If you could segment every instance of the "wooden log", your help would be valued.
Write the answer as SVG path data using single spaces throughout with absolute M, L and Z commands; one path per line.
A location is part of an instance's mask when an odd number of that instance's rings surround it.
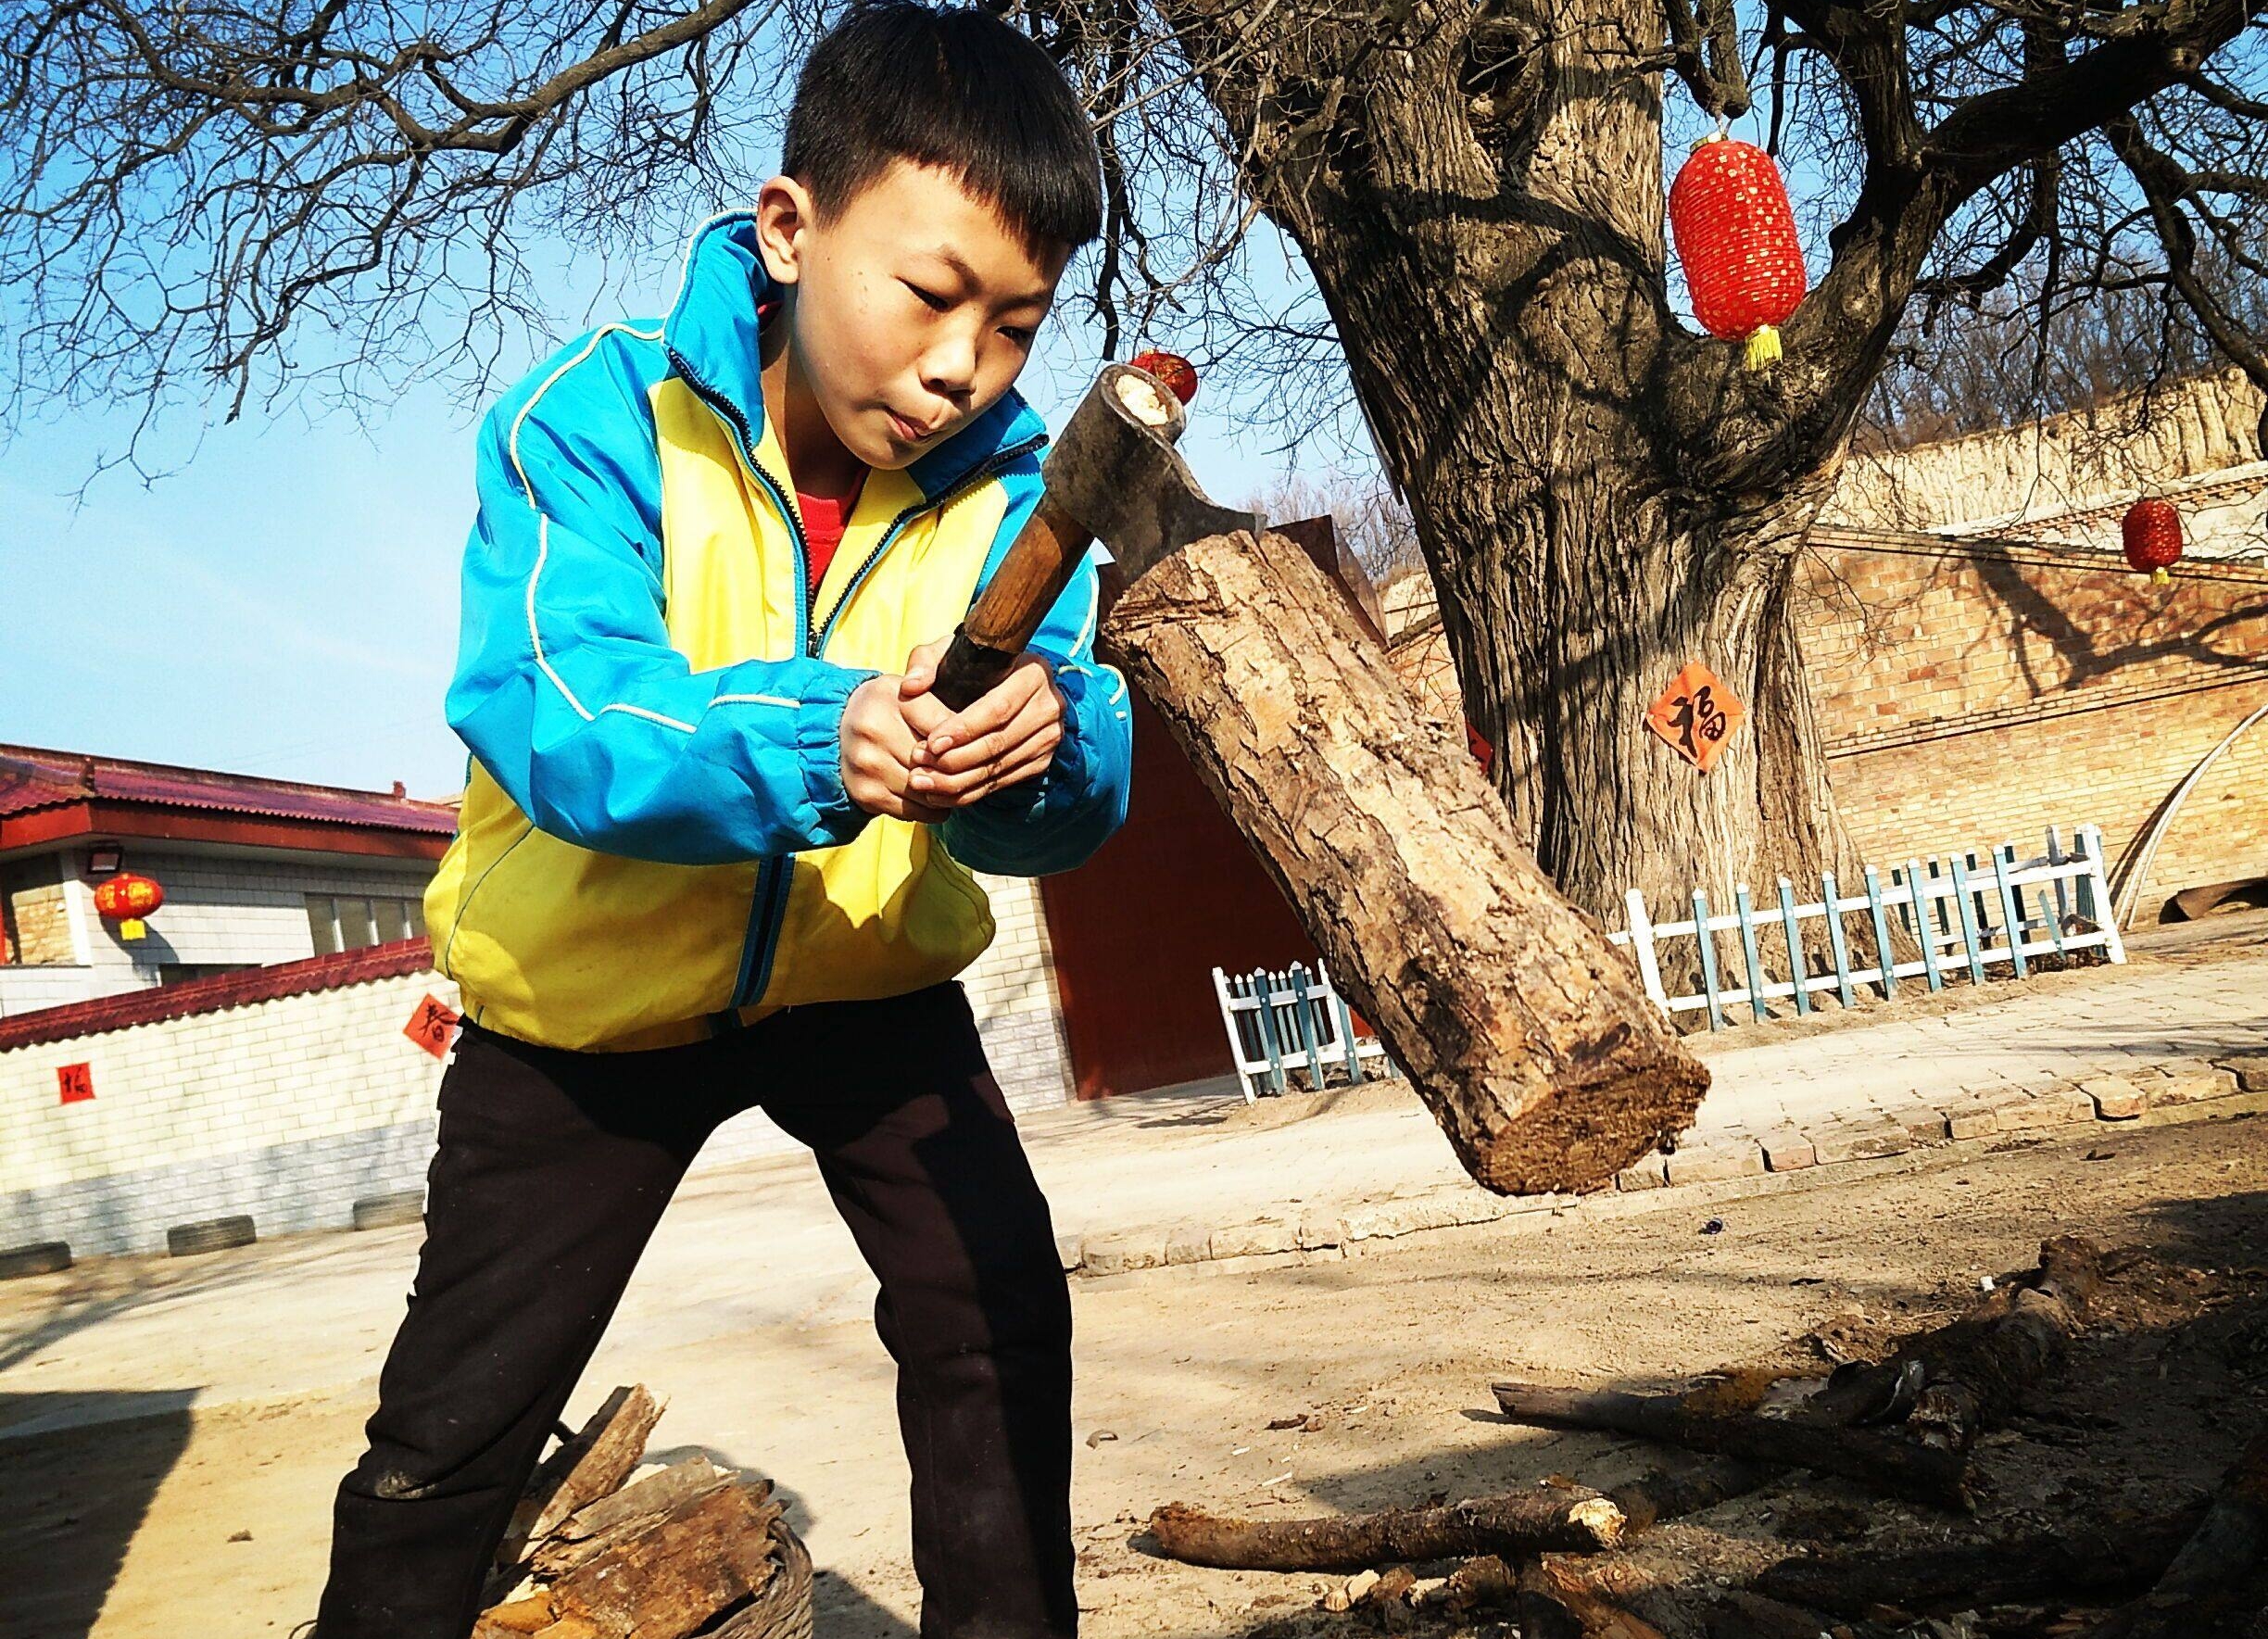
M 1501 1192 L 1593 1191 L 1690 1123 L 1708 1081 L 1597 927 L 1563 901 L 1515 838 L 1507 811 L 1463 746 L 1423 718 L 1416 700 L 1304 551 L 1282 536 L 1235 534 L 1192 542 L 1150 568 L 1115 602 L 1102 625 L 1108 649 L 1143 689 L 1198 772 L 1282 890 L 1336 979 L 1375 1026 L 1477 1182 Z
M 539 1579 L 556 1580 L 688 1500 L 735 1481 L 735 1476 L 715 1469 L 705 1457 L 696 1456 L 636 1482 L 577 1511 L 526 1550 L 529 1570 Z M 757 1480 L 752 1494 L 759 1505 L 766 1505 L 770 1482 Z
M 582 1507 L 613 1492 L 636 1466 L 663 1407 L 640 1385 L 618 1386 L 579 1432 L 554 1451 L 534 1472 L 509 1523 L 498 1559 L 507 1565 L 518 1559 L 526 1542 L 545 1534 Z
M 1771 1466 L 1727 1456 L 1710 1456 L 1674 1469 L 1654 1469 L 1639 1481 L 1611 1489 L 1606 1494 L 1622 1509 L 1631 1531 L 1644 1531 L 1659 1521 L 1682 1518 L 1763 1488 L 1781 1472 Z
M 1679 1395 L 1643 1395 L 1613 1391 L 1566 1390 L 1518 1382 L 1500 1382 L 1491 1386 L 1502 1410 L 1515 1421 L 1547 1428 L 1613 1431 L 1642 1436 L 1694 1450 L 1756 1462 L 1801 1467 L 1859 1480 L 1903 1496 L 1966 1511 L 1971 1505 L 1965 1489 L 1965 1456 L 1891 1436 L 1751 1415 L 1718 1415 L 1693 1411 Z
M 1587 1553 L 1611 1547 L 1621 1538 L 1623 1518 L 1612 1501 L 1585 1489 L 1542 1488 L 1475 1498 L 1446 1506 L 1284 1520 L 1257 1521 L 1215 1516 L 1178 1503 L 1156 1509 L 1149 1526 L 1161 1552 L 1178 1561 L 1218 1568 L 1279 1570 L 1355 1570 L 1391 1562 L 1492 1555 L 1520 1557 L 1553 1549 Z
M 1441 1592 L 1440 1603 L 1452 1613 L 1459 1613 L 1513 1603 L 1518 1592 L 1517 1578 L 1502 1557 L 1491 1554 L 1467 1560 L 1452 1571 Z
M 2079 1334 L 2103 1278 L 2104 1253 L 2078 1237 L 2056 1237 L 2043 1242 L 2036 1274 L 1983 1296 L 1955 1321 L 1908 1341 L 1878 1365 L 1840 1373 L 1808 1408 L 1811 1419 L 1879 1421 L 1893 1414 L 1923 1444 L 1954 1452 L 1967 1452 L 1981 1433 L 2005 1420 L 2022 1394 L 2060 1364 L 2072 1339 Z
M 2268 1608 L 2268 1430 L 2251 1441 L 2229 1471 L 2202 1519 L 2148 1594 L 2112 1614 L 2089 1633 L 2087 1639 L 2230 1639 L 2259 1633 L 2258 1620 Z
M 1548 1557 L 1524 1569 L 1520 1574 L 1518 1609 L 1523 1639 L 1664 1639 L 1659 1629 L 1627 1611 Z
M 763 1589 L 775 1570 L 769 1554 L 769 1518 L 762 1516 L 753 1490 L 729 1484 L 686 1499 L 648 1526 L 577 1567 L 548 1588 L 553 1608 L 562 1620 L 575 1618 L 593 1623 L 607 1639 L 686 1639 L 733 1605 Z

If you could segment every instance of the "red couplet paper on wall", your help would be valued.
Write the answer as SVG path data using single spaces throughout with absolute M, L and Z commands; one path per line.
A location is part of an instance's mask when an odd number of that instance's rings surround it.
M 423 997 L 404 1028 L 404 1035 L 437 1058 L 445 1057 L 460 1016 L 457 1013 L 428 993 Z
M 1707 774 L 1745 716 L 1745 708 L 1707 667 L 1697 662 L 1687 664 L 1649 710 L 1646 725 L 1676 751 Z
M 82 1063 L 58 1066 L 59 1103 L 66 1104 L 90 1101 L 94 1097 L 90 1064 Z

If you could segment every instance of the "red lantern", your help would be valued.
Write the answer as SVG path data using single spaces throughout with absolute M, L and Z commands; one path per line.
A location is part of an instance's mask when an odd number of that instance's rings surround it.
M 1720 339 L 1745 338 L 1746 368 L 1758 369 L 1783 356 L 1778 328 L 1794 313 L 1807 292 L 1807 275 L 1793 213 L 1778 168 L 1768 153 L 1718 132 L 1697 145 L 1674 181 L 1668 202 L 1672 235 L 1700 323 Z
M 2124 556 L 2134 570 L 2149 572 L 2153 584 L 2165 584 L 2170 578 L 2167 570 L 2183 558 L 2184 545 L 2179 513 L 2170 501 L 2158 498 L 2147 498 L 2136 500 L 2123 517 L 2122 529 Z
M 1197 390 L 1197 373 L 1189 360 L 1178 355 L 1159 350 L 1149 350 L 1140 354 L 1131 361 L 1134 368 L 1142 370 L 1157 379 L 1185 406 L 1191 402 Z
M 94 889 L 94 905 L 103 918 L 120 921 L 119 935 L 124 940 L 138 940 L 146 935 L 145 917 L 162 905 L 165 896 L 158 881 L 129 872 L 107 878 Z

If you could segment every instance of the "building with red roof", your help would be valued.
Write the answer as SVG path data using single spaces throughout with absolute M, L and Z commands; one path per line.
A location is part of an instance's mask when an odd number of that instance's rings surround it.
M 297 961 L 422 937 L 422 896 L 456 826 L 453 805 L 408 798 L 401 787 L 372 792 L 32 747 L 0 745 L 0 1017 L 241 970 Z M 97 895 L 104 881 L 129 874 L 157 882 L 164 900 L 138 930 L 101 911 Z

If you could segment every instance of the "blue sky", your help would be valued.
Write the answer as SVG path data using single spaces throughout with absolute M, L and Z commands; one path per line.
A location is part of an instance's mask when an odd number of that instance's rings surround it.
M 414 795 L 446 796 L 462 782 L 464 754 L 440 716 L 456 639 L 458 561 L 471 515 L 472 433 L 481 403 L 430 385 L 351 416 L 249 410 L 234 424 L 200 426 L 195 405 L 170 417 L 158 445 L 168 474 L 146 484 L 128 470 L 88 476 L 128 444 L 140 410 L 132 404 L 24 428 L 0 453 L 0 740 L 382 789 L 399 778 Z M 1202 483 L 1224 502 L 1242 502 L 1296 466 L 1315 475 L 1368 443 L 1352 411 L 1287 456 L 1279 432 L 1245 433 L 1231 412 L 1232 393 L 1200 397 L 1185 448 Z M 674 254 L 599 272 L 563 240 L 534 238 L 524 247 L 551 284 L 544 288 L 555 343 L 605 316 L 662 311 L 677 277 Z M 1054 325 L 1020 386 L 1053 422 L 1090 379 L 1095 338 Z M 1314 289 L 1296 256 L 1262 222 L 1255 227 L 1248 275 L 1253 291 L 1288 309 Z M 483 400 L 524 372 L 543 350 L 531 345 L 522 358 L 500 359 Z M 300 334 L 290 344 L 305 361 L 321 363 L 321 338 Z
M 1 740 L 379 789 L 400 778 L 414 795 L 445 796 L 462 781 L 463 751 L 439 715 L 456 638 L 458 562 L 472 511 L 471 446 L 478 409 L 430 385 L 353 418 L 290 410 L 199 429 L 188 415 L 169 422 L 171 473 L 147 485 L 125 470 L 86 478 L 128 442 L 135 408 L 29 427 L 0 452 Z M 1204 418 L 1201 397 L 1188 448 L 1201 481 L 1224 500 L 1241 500 L 1282 469 L 1283 459 L 1220 417 Z M 1053 422 L 1086 382 L 1062 366 L 1075 357 L 1074 338 L 1056 330 L 1020 385 Z M 595 310 L 645 314 L 663 307 L 676 270 L 644 268 Z M 554 311 L 560 339 L 583 328 L 585 301 L 561 291 Z M 1265 247 L 1287 293 L 1305 279 Z M 498 386 L 535 362 L 534 355 L 501 366 Z

